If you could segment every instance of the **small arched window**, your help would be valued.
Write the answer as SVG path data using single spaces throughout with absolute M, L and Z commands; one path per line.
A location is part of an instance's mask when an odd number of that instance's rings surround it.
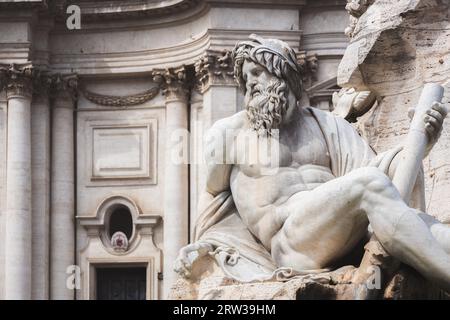
M 112 209 L 109 219 L 109 229 L 108 231 L 110 239 L 117 232 L 123 232 L 126 236 L 129 241 L 132 237 L 133 231 L 133 222 L 132 215 L 129 208 L 122 204 L 116 204 Z

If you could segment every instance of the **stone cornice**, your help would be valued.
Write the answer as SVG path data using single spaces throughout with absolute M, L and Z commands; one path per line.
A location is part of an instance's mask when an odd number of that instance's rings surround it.
M 100 0 L 96 1 L 90 0 L 80 0 L 75 3 L 80 7 L 82 15 L 82 20 L 87 21 L 121 20 L 133 18 L 150 18 L 159 19 L 166 16 L 175 16 L 180 13 L 184 12 L 204 4 L 204 0 L 167 0 L 163 1 L 145 0 L 131 0 L 127 1 L 113 0 L 104 1 Z M 56 5 L 57 9 L 57 20 L 66 20 L 65 8 L 69 3 L 66 1 L 62 1 Z
M 176 68 L 156 69 L 152 71 L 153 81 L 157 83 L 161 89 L 163 94 L 167 101 L 174 100 L 179 100 L 186 101 L 188 97 L 189 91 L 189 82 L 188 78 L 189 72 L 186 66 L 182 66 Z
M 52 53 L 50 58 L 52 71 L 62 73 L 75 72 L 81 76 L 88 75 L 104 76 L 114 74 L 147 73 L 156 68 L 173 68 L 183 64 L 187 65 L 194 64 L 208 49 L 217 51 L 232 50 L 237 42 L 248 37 L 249 33 L 256 33 L 264 37 L 271 38 L 277 38 L 286 42 L 297 51 L 299 50 L 299 43 L 302 31 L 298 30 L 270 31 L 272 30 L 238 30 L 214 29 L 208 29 L 208 30 L 186 43 L 181 43 L 168 47 L 126 52 L 88 53 L 90 52 L 65 54 L 57 53 Z M 342 34 L 346 42 L 349 40 Z
M 220 6 L 239 7 L 243 7 L 270 8 L 274 7 L 279 8 L 279 7 L 288 8 L 300 8 L 306 5 L 307 0 L 280 0 L 276 1 L 270 0 L 244 0 L 246 1 L 238 0 L 204 0 L 212 6 Z
M 233 74 L 233 67 L 231 55 L 231 51 L 227 50 L 221 51 L 207 50 L 203 56 L 195 62 L 195 73 L 196 89 L 202 93 L 206 91 L 211 85 L 235 85 Z
M 0 2 L 0 8 L 2 9 L 33 8 L 38 8 L 47 7 L 49 0 L 25 0 L 27 1 L 21 0 L 23 1 L 17 0 L 4 0 Z

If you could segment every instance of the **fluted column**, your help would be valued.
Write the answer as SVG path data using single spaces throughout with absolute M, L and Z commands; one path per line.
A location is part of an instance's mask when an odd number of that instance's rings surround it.
M 35 78 L 35 87 L 32 104 L 31 134 L 32 190 L 32 286 L 32 299 L 44 300 L 49 298 L 49 251 L 50 245 L 49 241 L 50 230 L 49 226 L 50 200 L 50 108 L 48 92 L 50 80 L 48 76 L 42 75 Z
M 188 243 L 188 222 L 189 218 L 188 209 L 188 163 L 176 157 L 174 150 L 178 150 L 180 146 L 179 134 L 187 132 L 188 126 L 188 91 L 186 87 L 186 70 L 183 68 L 154 71 L 154 80 L 161 83 L 165 97 L 166 109 L 166 128 L 164 190 L 164 223 L 163 227 L 164 237 L 164 267 L 163 271 L 164 277 L 163 297 L 166 297 L 175 280 L 174 263 L 180 249 Z M 183 152 L 188 152 L 188 150 L 183 150 Z
M 70 300 L 74 299 L 74 290 L 68 288 L 66 283 L 68 276 L 66 273 L 68 267 L 75 264 L 74 255 L 75 248 L 74 233 L 74 149 L 74 107 L 76 88 L 76 77 L 72 76 L 68 77 L 55 77 L 55 85 L 52 90 L 54 95 L 52 113 L 52 157 L 51 192 L 51 250 L 50 255 L 51 259 L 50 272 L 50 293 L 51 299 L 62 300 Z
M 32 221 L 31 214 L 31 100 L 32 94 L 31 65 L 12 65 L 8 68 L 3 68 L 8 75 L 6 87 L 8 106 L 7 160 L 6 185 L 6 223 L 5 246 L 5 299 L 31 299 L 31 225 Z

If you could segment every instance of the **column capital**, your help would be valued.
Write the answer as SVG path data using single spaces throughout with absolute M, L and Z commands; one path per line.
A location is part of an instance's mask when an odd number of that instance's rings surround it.
M 195 87 L 200 93 L 204 93 L 211 85 L 236 85 L 234 78 L 233 65 L 231 55 L 231 51 L 227 50 L 220 51 L 214 50 L 207 50 L 200 59 L 195 62 Z
M 6 88 L 7 99 L 16 98 L 31 98 L 33 85 L 32 81 L 33 73 L 33 67 L 31 63 L 22 63 L 20 64 L 13 63 L 9 64 L 0 64 L 0 89 Z
M 50 97 L 55 100 L 60 100 L 67 101 L 71 103 L 77 100 L 78 96 L 78 74 L 52 74 L 50 77 Z
M 305 82 L 311 82 L 314 80 L 318 80 L 316 79 L 318 68 L 319 61 L 318 59 L 318 55 L 316 54 L 311 54 L 304 50 L 297 53 L 297 61 L 300 68 L 300 71 L 302 75 L 302 80 Z
M 158 69 L 152 70 L 152 75 L 153 81 L 157 83 L 160 87 L 164 96 L 166 97 L 166 101 L 187 101 L 189 93 L 188 78 L 188 74 L 187 70 L 185 66 L 174 68 Z
M 46 100 L 49 98 L 52 81 L 52 76 L 50 72 L 46 70 L 33 69 L 33 79 L 32 77 L 33 84 L 33 100 L 46 99 Z

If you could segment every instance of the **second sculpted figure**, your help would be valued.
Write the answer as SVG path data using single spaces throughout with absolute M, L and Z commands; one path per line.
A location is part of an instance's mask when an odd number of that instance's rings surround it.
M 252 35 L 249 41 L 238 43 L 233 52 L 235 76 L 245 94 L 245 110 L 216 122 L 210 130 L 206 146 L 208 167 L 206 189 L 201 196 L 200 209 L 195 231 L 195 242 L 182 249 L 176 263 L 176 271 L 189 278 L 193 261 L 203 255 L 214 252 L 216 260 L 226 274 L 240 281 L 264 280 L 291 269 L 296 274 L 322 273 L 351 251 L 371 229 L 387 252 L 402 262 L 409 265 L 446 290 L 450 291 L 450 228 L 424 212 L 423 187 L 419 174 L 410 203 L 405 203 L 391 181 L 402 153 L 402 146 L 377 155 L 372 149 L 345 120 L 328 113 L 299 104 L 302 90 L 301 75 L 294 51 L 284 42 L 273 39 L 265 39 Z M 228 135 L 229 131 L 236 133 L 253 132 L 260 140 L 276 146 L 277 153 L 276 162 L 263 163 L 247 161 L 242 155 L 248 153 L 245 144 L 237 144 L 236 134 Z M 428 153 L 438 139 L 447 110 L 441 103 L 433 103 L 423 120 L 423 125 L 428 135 Z

